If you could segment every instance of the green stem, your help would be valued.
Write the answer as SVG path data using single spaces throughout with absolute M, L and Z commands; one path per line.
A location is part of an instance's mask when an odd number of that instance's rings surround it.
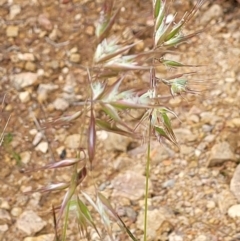
M 65 241 L 66 239 L 66 235 L 68 223 L 68 219 L 70 206 L 70 201 L 69 201 L 66 208 L 66 214 L 64 218 L 64 222 L 62 236 L 62 240 Z
M 144 241 L 147 241 L 147 223 L 148 205 L 148 196 L 149 186 L 150 168 L 150 149 L 151 145 L 150 141 L 151 135 L 151 117 L 150 115 L 149 128 L 149 135 L 148 139 L 147 154 L 146 172 L 146 177 L 145 194 L 145 202 L 144 219 Z

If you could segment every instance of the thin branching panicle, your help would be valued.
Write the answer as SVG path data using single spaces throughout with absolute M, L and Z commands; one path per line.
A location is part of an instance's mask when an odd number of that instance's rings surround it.
M 30 170 L 24 172 L 61 168 L 70 166 L 72 171 L 70 181 L 56 184 L 49 184 L 34 191 L 47 192 L 57 190 L 67 190 L 59 208 L 53 209 L 55 231 L 57 239 L 57 231 L 62 220 L 62 240 L 67 240 L 66 236 L 69 214 L 72 210 L 75 214 L 81 236 L 89 236 L 89 229 L 93 229 L 102 238 L 88 205 L 91 205 L 98 214 L 111 240 L 115 240 L 112 230 L 112 223 L 116 222 L 122 230 L 126 232 L 133 241 L 138 240 L 119 216 L 105 196 L 97 190 L 95 182 L 95 198 L 81 190 L 81 184 L 87 175 L 93 178 L 91 174 L 97 158 L 96 152 L 97 144 L 97 130 L 103 130 L 117 134 L 141 139 L 146 137 L 148 144 L 148 149 L 146 161 L 146 175 L 144 235 L 144 241 L 147 240 L 148 183 L 150 176 L 151 159 L 150 155 L 151 141 L 155 139 L 162 143 L 166 141 L 178 146 L 177 140 L 172 127 L 170 116 L 176 117 L 175 113 L 161 102 L 162 93 L 159 87 L 161 84 L 167 86 L 170 97 L 187 94 L 195 94 L 196 90 L 192 89 L 190 85 L 192 75 L 195 71 L 175 73 L 170 76 L 160 76 L 158 69 L 159 65 L 174 71 L 186 67 L 200 67 L 196 64 L 185 64 L 170 57 L 178 53 L 175 48 L 189 40 L 203 31 L 202 29 L 184 36 L 183 30 L 205 1 L 201 0 L 197 1 L 192 10 L 186 13 L 178 22 L 176 13 L 169 19 L 170 7 L 168 0 L 152 0 L 154 22 L 152 48 L 138 52 L 133 48 L 143 40 L 133 42 L 127 41 L 121 42 L 121 37 L 111 32 L 112 27 L 120 13 L 120 8 L 115 8 L 113 0 L 105 0 L 102 7 L 96 27 L 95 35 L 97 40 L 91 66 L 85 68 L 88 76 L 86 91 L 87 98 L 79 104 L 79 110 L 73 114 L 63 116 L 52 121 L 55 125 L 77 121 L 83 130 L 80 134 L 87 133 L 86 151 L 79 145 L 80 152 L 73 158 L 66 159 Z M 141 84 L 138 86 L 134 85 L 124 89 L 127 74 L 141 73 L 149 72 L 149 86 Z M 131 121 L 127 121 L 124 115 L 133 111 L 140 110 L 144 113 L 139 119 L 131 116 Z M 2 142 L 6 124 L 0 136 L 0 145 Z

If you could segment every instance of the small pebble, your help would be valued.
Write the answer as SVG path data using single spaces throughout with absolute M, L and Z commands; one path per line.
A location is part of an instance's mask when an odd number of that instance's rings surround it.
M 172 179 L 165 181 L 162 185 L 163 188 L 170 188 L 174 186 L 175 182 L 173 179 Z
M 0 199 L 0 208 L 8 210 L 10 209 L 10 207 L 9 203 L 5 200 L 1 198 Z
M 27 71 L 35 72 L 37 67 L 36 68 L 36 64 L 32 62 L 28 61 L 27 63 L 26 61 L 25 68 Z
M 29 151 L 25 151 L 25 152 L 20 153 L 21 161 L 23 164 L 28 164 L 31 158 L 31 153 Z
M 240 204 L 235 205 L 231 206 L 228 210 L 228 216 L 232 218 L 239 218 L 240 216 Z
M 46 142 L 43 142 L 39 143 L 35 149 L 35 150 L 40 151 L 43 153 L 46 153 L 48 150 L 48 143 Z
M 81 55 L 77 53 L 74 53 L 70 55 L 70 61 L 74 63 L 79 63 L 81 60 Z
M 37 133 L 34 138 L 33 143 L 32 141 L 33 146 L 35 146 L 42 140 L 43 134 L 41 132 L 37 132 Z
M 30 99 L 30 93 L 27 91 L 23 91 L 25 92 L 20 92 L 19 94 L 19 98 L 22 103 L 27 103 Z
M 214 201 L 208 201 L 206 206 L 208 209 L 212 209 L 216 207 L 216 205 Z
M 17 26 L 11 26 L 11 25 L 7 27 L 6 32 L 7 37 L 17 37 L 19 32 L 19 27 Z
M 20 215 L 22 212 L 22 208 L 18 207 L 14 207 L 11 211 L 11 215 L 15 217 L 21 216 Z
M 53 103 L 54 106 L 56 110 L 58 110 L 65 111 L 69 106 L 69 104 L 65 99 L 61 98 L 57 98 Z
M 12 19 L 14 19 L 16 15 L 18 15 L 21 11 L 21 6 L 19 5 L 12 5 L 10 8 L 9 18 Z

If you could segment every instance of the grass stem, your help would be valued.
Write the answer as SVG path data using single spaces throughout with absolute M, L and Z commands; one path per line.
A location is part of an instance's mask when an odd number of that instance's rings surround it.
M 147 155 L 146 172 L 146 177 L 145 194 L 145 202 L 144 219 L 144 241 L 147 241 L 147 222 L 148 204 L 148 196 L 149 186 L 150 168 L 150 156 L 151 138 L 151 116 L 150 114 L 149 127 L 149 133 L 147 149 Z

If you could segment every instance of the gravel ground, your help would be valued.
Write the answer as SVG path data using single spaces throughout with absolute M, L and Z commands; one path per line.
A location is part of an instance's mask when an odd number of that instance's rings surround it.
M 78 141 L 81 130 L 77 122 L 67 126 L 60 125 L 41 130 L 40 126 L 50 120 L 67 113 L 73 113 L 79 109 L 77 103 L 85 98 L 86 70 L 82 67 L 89 64 L 93 55 L 94 35 L 94 22 L 98 17 L 101 1 L 74 0 L 50 1 L 10 1 L 0 0 L 0 100 L 5 99 L 5 107 L 0 119 L 1 129 L 11 114 L 6 132 L 10 133 L 6 138 L 10 142 L 0 149 L 0 240 L 49 241 L 54 240 L 53 217 L 48 211 L 64 197 L 62 192 L 44 194 L 36 193 L 28 195 L 22 193 L 50 183 L 69 180 L 71 174 L 69 169 L 57 172 L 45 171 L 23 174 L 20 169 L 43 165 L 62 156 L 73 157 L 79 145 Z M 238 164 L 240 160 L 240 67 L 240 6 L 235 1 L 211 1 L 203 6 L 191 24 L 184 31 L 189 32 L 204 27 L 205 31 L 187 44 L 180 47 L 181 56 L 176 59 L 188 64 L 202 65 L 202 67 L 192 69 L 198 73 L 191 77 L 195 87 L 202 91 L 199 95 L 168 99 L 164 102 L 178 115 L 179 119 L 173 119 L 173 125 L 181 150 L 169 145 L 165 146 L 153 142 L 151 153 L 152 160 L 149 205 L 149 240 L 190 241 L 233 241 L 240 240 L 240 168 Z M 145 154 L 146 147 L 127 138 L 98 131 L 99 139 L 97 157 L 92 174 L 103 194 L 110 199 L 119 214 L 137 237 L 142 241 L 143 229 Z M 144 40 L 144 45 L 138 48 L 148 48 L 151 42 L 151 27 L 149 27 L 150 6 L 146 1 L 122 1 L 121 17 L 114 28 L 114 32 L 122 32 L 123 38 L 129 32 L 141 32 L 138 38 Z M 75 220 L 71 219 L 67 240 L 80 240 Z M 191 1 L 175 1 L 174 8 L 180 11 L 179 15 L 191 7 Z M 82 184 L 82 189 L 91 194 L 94 190 L 94 181 L 88 177 Z M 117 226 L 113 224 L 113 230 L 117 240 L 129 240 Z M 159 69 L 160 76 L 173 70 Z M 139 81 L 145 82 L 148 76 L 143 74 Z M 132 30 L 125 25 L 132 22 Z M 93 232 L 91 240 L 98 240 Z M 198 81 L 205 81 L 198 86 Z M 135 147 L 129 148 L 133 143 Z

